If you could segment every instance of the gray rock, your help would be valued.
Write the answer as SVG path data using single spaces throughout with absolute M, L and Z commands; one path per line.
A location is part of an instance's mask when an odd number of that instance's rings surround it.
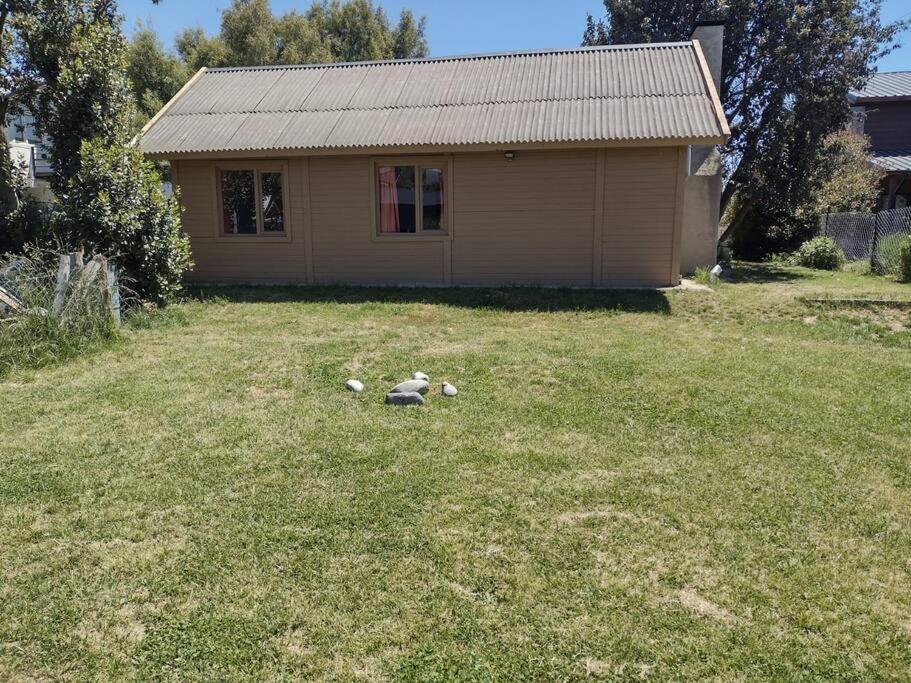
M 355 379 L 349 379 L 345 385 L 347 389 L 359 395 L 364 389 L 363 383 Z
M 429 391 L 430 387 L 429 383 L 425 380 L 408 380 L 397 385 L 390 390 L 390 393 L 405 393 L 416 392 L 422 395 L 425 394 Z
M 442 383 L 442 391 L 443 395 L 450 397 L 454 397 L 459 393 L 456 387 L 446 382 Z
M 386 395 L 385 402 L 388 405 L 410 406 L 414 405 L 421 406 L 425 404 L 423 396 L 416 392 L 404 392 L 402 393 L 390 393 Z
M 430 379 L 428 375 L 422 372 L 419 371 L 414 373 L 412 379 L 415 380 L 421 380 L 428 381 L 429 383 L 429 379 Z

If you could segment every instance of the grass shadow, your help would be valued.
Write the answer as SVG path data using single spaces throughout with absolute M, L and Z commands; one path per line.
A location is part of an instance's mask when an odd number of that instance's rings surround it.
M 474 288 L 449 287 L 441 288 L 398 287 L 311 286 L 188 286 L 188 294 L 196 300 L 225 300 L 236 303 L 320 303 L 359 304 L 372 303 L 427 304 L 468 308 L 520 312 L 607 311 L 650 313 L 666 315 L 670 313 L 670 305 L 664 293 L 657 290 L 612 290 L 558 289 L 526 287 Z
M 734 262 L 732 274 L 727 281 L 736 284 L 765 284 L 791 282 L 805 279 L 809 276 L 793 268 L 765 263 L 743 262 Z

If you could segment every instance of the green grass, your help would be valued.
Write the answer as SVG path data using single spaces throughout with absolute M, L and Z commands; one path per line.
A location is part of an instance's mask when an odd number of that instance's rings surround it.
M 804 304 L 815 298 L 911 299 L 910 287 L 870 276 L 738 264 L 737 279 L 710 292 L 564 292 L 527 290 L 207 289 L 171 314 L 177 324 L 134 326 L 127 342 L 59 367 L 15 372 L 0 381 L 0 679 L 400 679 L 640 679 L 904 679 L 911 673 L 911 344 L 906 308 Z M 425 408 L 384 407 L 384 389 L 417 369 L 430 373 L 436 387 Z M 349 376 L 363 379 L 368 391 L 358 397 L 342 389 Z M 438 382 L 446 379 L 461 390 L 455 400 L 439 397 Z

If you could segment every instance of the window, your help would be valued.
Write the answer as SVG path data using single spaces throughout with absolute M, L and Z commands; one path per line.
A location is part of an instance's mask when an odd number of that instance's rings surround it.
M 280 163 L 244 168 L 239 167 L 219 168 L 218 174 L 221 210 L 220 233 L 226 236 L 245 235 L 263 235 L 284 236 L 286 222 L 284 197 L 285 193 L 284 180 L 286 174 Z
M 448 166 L 444 163 L 409 163 L 403 164 L 382 162 L 375 165 L 377 200 L 377 231 L 380 236 L 400 234 L 431 235 L 441 235 L 447 232 L 446 203 Z

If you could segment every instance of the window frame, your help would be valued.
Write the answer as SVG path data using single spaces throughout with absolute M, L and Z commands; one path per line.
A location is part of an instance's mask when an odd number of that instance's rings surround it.
M 217 162 L 214 166 L 213 180 L 215 191 L 216 240 L 234 242 L 291 242 L 290 202 L 288 162 L 283 160 Z M 257 233 L 253 234 L 230 234 L 224 232 L 224 208 L 222 184 L 222 174 L 226 171 L 252 171 L 254 175 L 254 183 Z M 282 217 L 284 230 L 280 232 L 264 231 L 264 221 L 262 201 L 262 182 L 261 177 L 263 173 L 280 173 L 282 177 Z
M 371 237 L 373 241 L 385 242 L 390 241 L 451 241 L 453 233 L 453 185 L 452 156 L 412 156 L 375 157 L 370 159 L 370 167 Z M 379 169 L 383 166 L 415 166 L 416 177 L 415 225 L 416 231 L 412 233 L 380 233 L 380 211 L 378 191 L 379 183 Z M 444 170 L 443 192 L 444 196 L 444 227 L 439 230 L 423 230 L 423 183 L 421 171 L 427 168 L 439 168 Z

